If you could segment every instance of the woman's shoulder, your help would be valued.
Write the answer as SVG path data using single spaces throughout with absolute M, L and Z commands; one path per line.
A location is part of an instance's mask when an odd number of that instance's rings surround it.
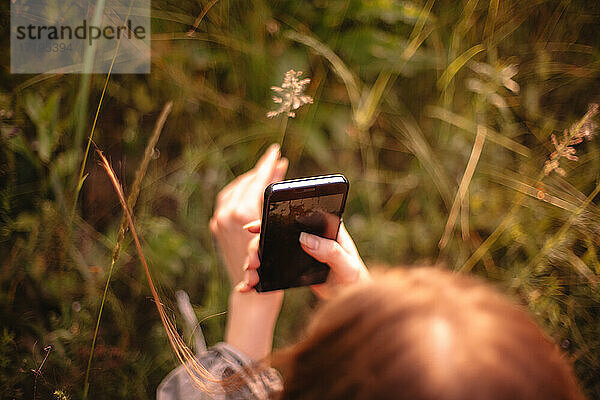
M 220 343 L 197 355 L 198 361 L 216 381 L 209 392 L 202 390 L 194 383 L 194 379 L 190 375 L 194 371 L 187 365 L 181 365 L 170 373 L 161 383 L 157 390 L 157 400 L 193 400 L 216 399 L 222 400 L 245 399 L 271 399 L 283 390 L 282 380 L 278 371 L 272 368 L 259 367 L 248 357 L 240 351 L 227 343 Z M 224 381 L 238 373 L 243 384 L 237 385 L 220 384 L 219 381 Z

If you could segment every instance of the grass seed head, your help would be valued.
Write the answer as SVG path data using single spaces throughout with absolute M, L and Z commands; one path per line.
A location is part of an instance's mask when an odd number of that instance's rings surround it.
M 296 71 L 292 69 L 287 72 L 286 73 L 281 87 L 275 86 L 270 87 L 276 93 L 272 98 L 275 104 L 279 104 L 279 108 L 273 111 L 269 111 L 266 115 L 268 119 L 284 113 L 289 117 L 295 117 L 295 110 L 296 110 L 305 104 L 313 104 L 313 98 L 304 94 L 305 87 L 310 83 L 310 78 L 300 79 L 303 71 Z
M 560 165 L 560 159 L 565 158 L 573 161 L 577 161 L 576 150 L 573 146 L 581 143 L 585 140 L 590 141 L 595 134 L 597 126 L 594 120 L 599 111 L 599 104 L 590 104 L 586 113 L 583 117 L 569 128 L 564 130 L 562 139 L 558 140 L 554 134 L 551 135 L 551 140 L 555 150 L 551 153 L 549 158 L 544 165 L 544 171 L 545 175 L 549 175 L 553 171 L 562 176 L 566 176 L 566 171 Z

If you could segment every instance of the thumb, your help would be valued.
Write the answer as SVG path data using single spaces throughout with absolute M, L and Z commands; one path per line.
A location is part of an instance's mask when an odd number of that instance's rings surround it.
M 274 182 L 278 182 L 284 179 L 289 165 L 289 161 L 286 157 L 282 157 L 277 163 L 271 179 L 271 183 Z
M 301 232 L 299 240 L 304 251 L 320 262 L 328 264 L 332 271 L 336 275 L 338 282 L 350 283 L 357 280 L 360 272 L 360 266 L 357 262 L 356 258 L 342 248 L 340 244 L 334 240 L 328 239 L 315 235 Z

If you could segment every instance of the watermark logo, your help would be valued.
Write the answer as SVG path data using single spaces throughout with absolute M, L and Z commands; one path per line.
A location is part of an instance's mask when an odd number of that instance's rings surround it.
M 150 72 L 150 0 L 11 0 L 11 73 L 105 73 L 122 74 Z

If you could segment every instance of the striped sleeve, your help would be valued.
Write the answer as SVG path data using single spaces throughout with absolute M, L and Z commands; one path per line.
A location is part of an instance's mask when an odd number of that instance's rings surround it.
M 214 385 L 215 387 L 208 392 L 202 391 L 194 382 L 183 365 L 175 369 L 162 381 L 157 390 L 157 400 L 203 400 L 207 399 L 218 400 L 231 400 L 254 399 L 265 400 L 275 398 L 283 389 L 281 376 L 275 369 L 271 368 L 262 369 L 255 373 L 247 373 L 248 368 L 252 366 L 253 361 L 235 348 L 225 343 L 220 343 L 198 355 L 198 360 L 215 379 L 224 379 L 240 372 L 245 384 L 234 389 L 226 390 L 219 385 Z

